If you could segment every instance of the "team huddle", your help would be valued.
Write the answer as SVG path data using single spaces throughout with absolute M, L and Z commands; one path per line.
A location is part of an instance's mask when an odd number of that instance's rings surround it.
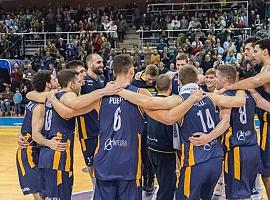
M 186 56 L 181 54 L 176 57 L 177 73 L 169 73 L 158 76 L 158 68 L 154 65 L 150 65 L 141 73 L 135 75 L 132 58 L 128 55 L 119 55 L 115 57 L 112 66 L 116 80 L 105 85 L 103 73 L 103 59 L 97 54 L 90 54 L 86 60 L 87 72 L 82 61 L 72 61 L 67 64 L 67 69 L 60 71 L 56 78 L 49 71 L 43 70 L 34 75 L 32 83 L 34 90 L 26 95 L 30 101 L 27 106 L 19 140 L 19 147 L 16 158 L 20 185 L 24 195 L 32 194 L 35 200 L 70 200 L 72 193 L 74 160 L 73 155 L 75 132 L 77 132 L 85 162 L 94 185 L 94 200 L 142 200 L 142 190 L 151 191 L 156 176 L 159 187 L 157 200 L 211 200 L 219 178 L 224 173 L 226 199 L 250 199 L 257 174 L 261 174 L 268 198 L 270 199 L 270 140 L 268 126 L 270 107 L 270 39 L 249 38 L 245 45 L 246 59 L 255 60 L 257 64 L 262 66 L 260 73 L 253 77 L 238 81 L 238 72 L 233 65 L 219 65 L 216 70 L 210 69 L 205 75 L 206 85 L 201 85 L 197 68 L 189 64 Z M 259 145 L 254 123 L 254 115 L 257 114 L 260 121 L 260 130 Z M 179 176 L 175 173 L 179 169 Z

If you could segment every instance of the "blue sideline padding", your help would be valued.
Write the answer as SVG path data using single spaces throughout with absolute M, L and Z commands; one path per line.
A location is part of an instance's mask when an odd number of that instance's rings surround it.
M 21 126 L 23 121 L 23 118 L 17 118 L 5 117 L 1 117 L 0 120 L 0 126 Z

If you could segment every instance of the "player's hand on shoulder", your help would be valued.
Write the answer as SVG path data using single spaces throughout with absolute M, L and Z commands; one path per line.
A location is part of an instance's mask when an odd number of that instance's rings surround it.
M 223 88 L 218 90 L 216 89 L 215 88 L 214 93 L 220 95 L 227 91 L 227 90 L 224 86 Z
M 27 148 L 30 144 L 27 140 L 26 138 L 21 135 L 19 135 L 18 140 L 18 148 L 20 149 Z
M 50 140 L 49 141 L 48 145 L 52 150 L 59 151 L 65 151 L 67 149 L 68 145 L 68 143 L 66 142 L 61 142 L 61 138 L 57 137 L 54 137 Z
M 204 91 L 200 90 L 195 90 L 194 92 L 193 90 L 190 96 L 190 99 L 191 97 L 194 101 L 195 102 L 202 100 L 204 97 L 205 99 L 206 93 Z
M 114 95 L 121 91 L 123 88 L 120 84 L 117 83 L 112 81 L 113 82 L 108 82 L 105 88 L 104 87 L 104 91 L 106 95 Z

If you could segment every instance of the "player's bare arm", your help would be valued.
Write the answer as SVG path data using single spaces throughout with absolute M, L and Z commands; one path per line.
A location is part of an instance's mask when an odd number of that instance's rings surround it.
M 183 100 L 180 96 L 178 97 L 182 99 L 182 103 L 181 103 L 175 107 L 169 110 L 145 110 L 146 114 L 147 114 L 152 118 L 165 124 L 170 125 L 175 124 L 173 123 L 177 122 L 181 123 L 181 121 L 184 116 L 194 104 L 195 102 L 199 101 L 204 98 L 203 92 L 198 90 L 199 91 L 195 91 L 186 99 L 188 100 L 183 101 Z
M 232 85 L 225 87 L 226 90 L 234 90 L 241 89 L 243 90 L 254 89 L 263 85 L 270 82 L 270 72 L 262 72 L 256 75 L 256 76 L 245 79 L 235 83 Z
M 252 93 L 251 94 L 255 100 L 256 101 L 256 105 L 257 107 L 262 109 L 268 112 L 270 112 L 270 102 L 263 98 L 259 93 L 254 90 L 248 90 Z
M 217 106 L 225 108 L 240 107 L 244 106 L 246 103 L 246 95 L 245 91 L 241 90 L 238 90 L 235 96 L 230 96 L 220 95 L 213 93 L 207 93 L 208 96 L 212 99 L 214 104 Z
M 40 103 L 45 103 L 45 102 L 47 98 L 47 94 L 48 96 L 49 92 L 38 92 L 34 90 L 34 91 L 29 92 L 26 94 L 26 98 L 31 101 L 34 101 Z
M 51 149 L 59 151 L 63 151 L 66 149 L 67 145 L 67 143 L 64 143 L 60 142 L 60 138 L 55 137 L 50 140 L 44 138 L 41 132 L 43 128 L 44 122 L 45 110 L 44 105 L 40 104 L 33 110 L 32 125 L 32 136 L 34 141 L 41 145 L 50 147 Z
M 76 94 L 72 92 L 69 92 L 64 95 L 63 96 L 60 101 L 56 98 L 54 94 L 51 93 L 48 97 L 53 107 L 60 116 L 65 119 L 69 119 L 73 117 L 82 115 L 87 113 L 95 109 L 96 111 L 99 103 L 99 100 L 98 100 L 91 104 L 80 109 L 74 109 L 70 108 L 65 104 L 67 99 L 70 97 L 76 98 L 77 96 Z
M 150 93 L 145 89 L 141 89 L 140 88 L 139 93 L 129 91 L 124 89 L 125 90 L 121 90 L 118 94 L 122 97 L 130 102 L 139 106 L 145 109 L 156 110 L 170 109 L 176 106 L 181 103 L 182 103 L 182 98 L 176 95 L 163 98 L 161 97 L 152 97 Z

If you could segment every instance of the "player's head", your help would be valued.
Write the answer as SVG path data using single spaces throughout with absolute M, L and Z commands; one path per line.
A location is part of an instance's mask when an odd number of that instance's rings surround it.
M 162 93 L 170 94 L 172 90 L 172 82 L 171 78 L 167 75 L 165 74 L 161 74 L 163 75 L 159 75 L 156 80 L 156 88 L 159 94 Z
M 151 64 L 147 66 L 145 70 L 145 78 L 144 76 L 146 84 L 151 86 L 152 85 L 154 84 L 157 78 L 158 74 L 158 67 L 155 65 Z
M 188 64 L 188 56 L 186 54 L 182 53 L 181 52 L 178 56 L 177 54 L 176 61 L 176 67 L 178 71 L 179 69 L 187 64 Z
M 270 56 L 270 39 L 267 38 L 265 39 L 258 40 L 255 44 L 253 57 L 255 61 L 257 64 L 261 64 L 263 65 L 265 61 L 265 58 L 269 58 Z
M 208 88 L 212 88 L 215 87 L 216 83 L 216 70 L 213 68 L 211 68 L 207 70 L 205 74 L 205 83 Z
M 51 71 L 47 70 L 41 70 L 33 76 L 32 83 L 34 90 L 38 91 L 39 92 L 50 91 L 52 89 L 57 89 L 58 87 L 58 85 L 57 78 L 52 75 Z
M 112 66 L 114 70 L 114 74 L 116 78 L 120 76 L 124 76 L 128 78 L 129 78 L 130 82 L 131 82 L 135 72 L 134 71 L 133 61 L 130 55 L 126 54 L 120 54 L 122 55 L 117 55 L 114 59 Z
M 81 79 L 79 77 L 79 73 L 74 70 L 66 69 L 61 71 L 60 71 L 58 75 L 57 76 L 59 84 L 60 85 L 62 89 L 67 89 L 77 94 L 77 96 L 80 92 L 81 87 L 82 83 Z
M 69 69 L 77 71 L 79 74 L 80 79 L 83 81 L 85 76 L 86 76 L 86 71 L 84 66 L 84 62 L 83 62 L 79 60 L 73 60 L 69 62 L 66 65 L 66 69 Z
M 221 65 L 217 68 L 216 73 L 216 87 L 218 90 L 224 88 L 222 87 L 227 86 L 233 84 L 237 79 L 237 72 L 236 68 L 232 65 L 228 64 L 224 65 Z
M 185 85 L 189 83 L 197 83 L 198 81 L 198 70 L 192 65 L 185 65 L 179 69 L 179 85 Z
M 88 70 L 89 70 L 96 74 L 96 75 L 100 75 L 103 74 L 104 71 L 103 70 L 104 64 L 103 66 L 103 61 L 102 57 L 99 54 L 93 53 L 89 55 L 88 55 L 86 59 L 86 63 Z
M 251 37 L 246 40 L 245 41 L 245 52 L 244 50 L 246 60 L 251 61 L 253 60 L 254 48 L 254 44 L 260 39 L 257 37 Z

